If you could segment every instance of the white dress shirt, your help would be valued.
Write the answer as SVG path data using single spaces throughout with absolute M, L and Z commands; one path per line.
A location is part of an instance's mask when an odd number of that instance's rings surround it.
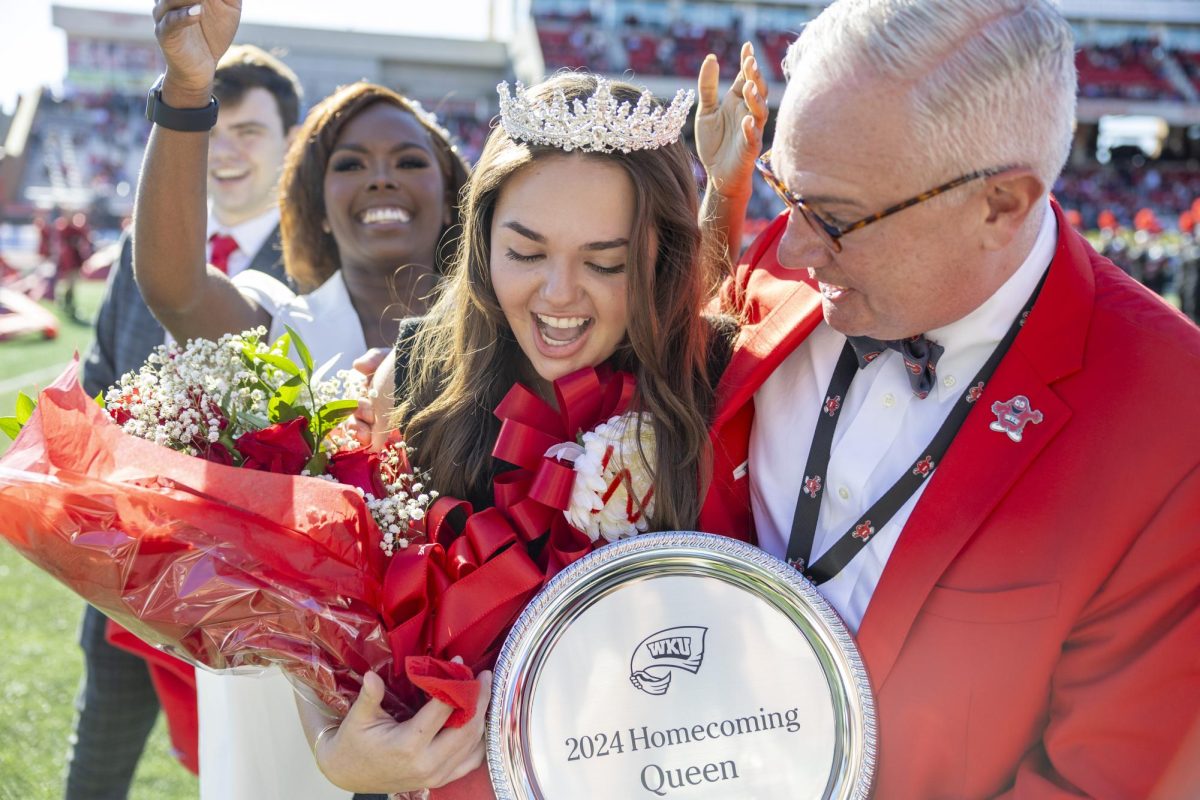
M 229 257 L 227 274 L 232 277 L 248 268 L 254 258 L 278 225 L 280 220 L 280 213 L 277 206 L 273 206 L 263 214 L 234 226 L 226 226 L 221 224 L 210 210 L 207 223 L 206 246 L 206 259 L 211 259 L 211 239 L 214 234 L 231 235 L 239 247 Z
M 822 555 L 888 490 L 927 447 L 976 373 L 980 370 L 1013 323 L 1051 262 L 1058 239 L 1054 214 L 1047 199 L 1040 231 L 1026 260 L 992 296 L 964 318 L 925 334 L 943 347 L 934 388 L 924 400 L 914 396 L 901 356 L 890 349 L 856 374 L 844 400 L 833 439 L 812 554 L 805 554 L 810 564 Z M 749 477 L 752 508 L 760 547 L 779 558 L 784 558 L 818 415 L 846 337 L 822 321 L 808 338 L 778 366 L 754 395 L 755 415 L 749 443 Z M 889 555 L 928 481 L 926 481 L 843 570 L 817 588 L 839 613 L 851 631 L 856 633 Z
M 245 272 L 232 281 L 241 293 L 267 312 L 272 318 L 267 340 L 274 341 L 291 327 L 304 341 L 317 366 L 331 359 L 336 359 L 326 378 L 332 378 L 335 371 L 352 369 L 354 361 L 368 350 L 362 327 L 353 306 L 343 272 L 339 269 L 318 288 L 307 294 L 297 294 L 286 285 L 266 274 L 255 270 Z

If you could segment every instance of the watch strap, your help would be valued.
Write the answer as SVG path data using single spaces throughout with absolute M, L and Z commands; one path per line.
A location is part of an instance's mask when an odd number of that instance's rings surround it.
M 217 120 L 219 104 L 215 97 L 211 97 L 208 105 L 202 108 L 186 109 L 173 108 L 165 103 L 162 98 L 162 87 L 165 76 L 161 76 L 150 90 L 147 97 L 146 118 L 153 123 L 168 129 L 183 132 L 207 132 L 215 126 Z

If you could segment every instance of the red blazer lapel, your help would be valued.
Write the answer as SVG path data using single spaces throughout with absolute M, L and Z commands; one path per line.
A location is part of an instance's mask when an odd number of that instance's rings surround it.
M 881 689 L 928 594 L 967 541 L 982 527 L 986 518 L 1070 418 L 1071 410 L 1050 387 L 1053 382 L 1081 368 L 1083 346 L 1095 291 L 1089 252 L 1081 238 L 1067 226 L 1056 203 L 1060 241 L 1044 287 L 1025 325 L 971 412 L 914 510 L 890 556 L 858 632 L 858 643 L 875 689 Z M 1033 409 L 1042 413 L 1041 423 L 1025 425 L 1019 442 L 989 426 L 998 420 L 992 404 L 1007 402 L 1019 394 L 1027 397 Z
M 782 268 L 777 259 L 778 242 L 785 229 L 788 217 L 786 213 L 776 218 L 760 238 L 736 277 L 743 301 L 733 300 L 745 318 L 735 344 L 733 355 L 717 387 L 717 404 L 713 428 L 714 435 L 719 435 L 720 427 L 742 408 L 776 367 L 795 349 L 822 319 L 820 294 L 807 280 L 807 271 Z
M 710 432 L 713 448 L 712 476 L 697 523 L 697 528 L 750 541 L 754 540 L 746 469 L 749 437 L 753 421 L 753 395 L 771 373 L 821 320 L 820 295 L 805 280 L 806 272 L 782 268 L 777 259 L 778 243 L 789 219 L 786 213 L 779 216 L 755 242 L 732 280 L 723 287 L 720 307 L 737 314 L 743 323 L 730 361 L 717 387 L 715 416 Z

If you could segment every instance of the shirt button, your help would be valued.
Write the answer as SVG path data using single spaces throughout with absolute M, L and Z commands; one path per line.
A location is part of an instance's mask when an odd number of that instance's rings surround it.
M 850 496 L 849 490 L 844 486 L 838 488 L 838 493 L 839 497 L 844 500 L 848 500 Z
M 943 381 L 944 386 L 948 388 L 952 388 L 956 384 L 956 380 L 954 376 L 947 376 Z
M 896 401 L 895 397 L 892 393 L 888 393 L 883 396 L 882 400 L 884 408 L 890 408 L 894 406 Z

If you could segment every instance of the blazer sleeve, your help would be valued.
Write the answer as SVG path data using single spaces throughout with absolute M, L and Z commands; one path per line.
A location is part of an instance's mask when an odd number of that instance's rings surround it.
M 397 342 L 394 347 L 395 353 L 395 381 L 394 390 L 397 401 L 408 393 L 411 370 L 412 353 L 415 343 L 415 336 L 424 317 L 413 317 L 400 320 Z
M 132 268 L 132 239 L 127 230 L 122 236 L 118 257 L 110 273 L 103 298 L 95 322 L 95 337 L 83 360 L 81 374 L 81 381 L 85 390 L 89 395 L 94 396 L 116 383 L 121 375 L 117 372 L 118 346 L 118 330 L 124 298 L 131 292 L 140 298 L 140 294 L 134 282 Z
M 1085 608 L 1065 643 L 1053 678 L 1050 711 L 1041 746 L 1028 753 L 1020 765 L 1014 787 L 1002 797 L 1017 800 L 1084 796 L 1102 798 L 1155 798 L 1200 797 L 1200 463 L 1173 490 L 1123 558 L 1119 566 Z

